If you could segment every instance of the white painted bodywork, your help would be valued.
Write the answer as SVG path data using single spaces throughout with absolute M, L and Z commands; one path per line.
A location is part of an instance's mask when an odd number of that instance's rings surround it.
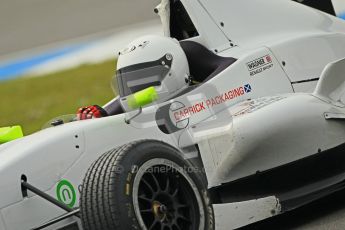
M 330 124 L 324 117 L 324 112 L 331 112 L 343 114 L 344 110 L 333 105 L 325 103 L 311 94 L 297 94 L 292 96 L 285 96 L 277 101 L 273 101 L 263 107 L 256 110 L 255 108 L 260 106 L 260 102 L 248 103 L 248 109 L 242 114 L 234 117 L 230 129 L 220 134 L 216 133 L 215 137 L 207 135 L 203 137 L 198 137 L 203 160 L 209 164 L 209 186 L 212 187 L 231 181 L 254 174 L 259 171 L 265 171 L 312 155 L 316 153 L 318 149 L 329 149 L 338 146 L 344 141 L 345 131 L 345 124 L 340 122 Z M 213 162 L 208 158 L 213 156 Z
M 124 121 L 133 116 L 136 112 L 99 119 L 75 122 L 47 129 L 21 139 L 0 146 L 0 230 L 25 230 L 39 225 L 62 214 L 64 212 L 29 192 L 29 198 L 23 198 L 20 185 L 22 175 L 25 174 L 29 182 L 56 198 L 56 184 L 63 179 L 69 180 L 77 191 L 88 167 L 104 152 L 129 142 L 142 139 L 154 139 L 161 140 L 184 151 L 185 148 L 198 144 L 210 188 L 307 157 L 315 153 L 320 149 L 329 149 L 343 143 L 345 134 L 345 124 L 341 119 L 330 122 L 324 118 L 324 113 L 345 114 L 343 97 L 345 77 L 342 71 L 345 65 L 343 60 L 328 66 L 313 94 L 317 81 L 300 83 L 295 83 L 319 77 L 326 64 L 345 57 L 345 23 L 336 18 L 286 0 L 223 0 L 219 1 L 193 0 L 181 0 L 188 12 L 200 35 L 191 39 L 202 44 L 211 50 L 217 50 L 218 55 L 238 58 L 236 62 L 215 77 L 186 94 L 165 103 L 145 108 L 142 114 L 133 119 L 130 125 Z M 274 196 L 261 199 L 236 203 L 214 205 L 216 220 L 216 229 L 231 229 L 270 217 L 280 212 L 279 202 Z M 203 103 L 205 109 L 197 113 L 188 114 L 181 119 L 177 119 L 182 108 L 176 108 L 163 116 L 179 126 L 187 124 L 186 128 L 171 134 L 165 134 L 157 126 L 156 114 L 158 109 L 175 102 L 181 103 L 186 107 Z M 251 70 L 250 63 L 261 58 L 265 58 L 265 64 Z M 228 99 L 220 103 L 212 104 L 212 100 L 216 101 L 226 94 Z M 75 206 L 78 207 L 79 192 Z M 224 21 L 224 28 L 219 24 Z M 305 92 L 299 94 L 293 92 Z
M 281 211 L 281 208 L 278 200 L 274 197 L 267 197 L 262 199 L 254 200 L 249 200 L 244 202 L 238 203 L 224 204 L 220 204 L 214 205 L 215 218 L 216 228 L 218 230 L 228 230 L 230 225 L 232 229 L 233 228 L 239 228 L 244 226 L 273 216 Z M 239 212 L 242 215 L 238 215 Z
M 56 198 L 56 183 L 63 178 L 68 179 L 74 186 L 76 191 L 81 182 L 88 166 L 102 154 L 107 151 L 130 141 L 135 140 L 148 138 L 161 140 L 170 144 L 171 142 L 168 137 L 163 137 L 158 129 L 154 127 L 150 129 L 139 129 L 133 128 L 124 122 L 124 115 L 120 115 L 113 117 L 72 123 L 58 127 L 50 128 L 37 133 L 20 140 L 9 143 L 1 146 L 1 151 L 0 156 L 1 160 L 0 171 L 6 173 L 0 173 L 0 180 L 2 183 L 0 188 L 1 204 L 1 213 L 4 218 L 6 230 L 15 230 L 32 228 L 51 219 L 63 213 L 59 208 L 55 207 L 42 199 L 29 193 L 29 198 L 23 199 L 20 187 L 20 180 L 22 173 L 27 176 L 28 182 L 36 186 Z M 25 218 L 17 218 L 19 213 L 25 214 Z M 75 145 L 79 145 L 78 150 Z M 126 130 L 125 134 L 122 130 Z M 78 134 L 78 138 L 74 137 Z

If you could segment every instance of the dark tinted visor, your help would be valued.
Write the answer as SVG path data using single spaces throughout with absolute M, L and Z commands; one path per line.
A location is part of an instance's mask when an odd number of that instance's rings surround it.
M 123 68 L 117 71 L 116 76 L 115 75 L 118 91 L 121 97 L 125 97 L 132 94 L 149 87 L 154 86 L 159 86 L 162 82 L 165 77 L 169 72 L 171 67 L 171 61 L 167 60 L 165 56 L 163 58 L 156 61 L 138 64 L 131 66 Z

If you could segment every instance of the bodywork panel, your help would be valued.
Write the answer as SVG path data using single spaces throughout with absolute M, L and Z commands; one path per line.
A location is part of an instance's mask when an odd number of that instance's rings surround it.
M 336 111 L 339 109 L 325 103 L 311 95 L 295 95 L 272 102 L 270 105 L 260 108 L 260 102 L 248 103 L 248 109 L 243 111 L 240 115 L 234 117 L 232 123 L 232 127 L 222 134 L 218 136 L 205 136 L 198 142 L 204 162 L 214 162 L 212 173 L 208 174 L 209 182 L 210 187 L 219 185 L 225 182 L 235 180 L 307 157 L 317 153 L 319 149 L 323 151 L 338 146 L 344 142 L 345 129 L 345 123 L 338 121 L 329 122 L 325 119 L 323 114 L 327 111 Z M 213 155 L 213 159 L 209 158 Z
M 281 207 L 277 198 L 273 196 L 254 200 L 249 200 L 241 202 L 229 204 L 217 204 L 213 206 L 215 215 L 216 229 L 219 230 L 228 230 L 229 228 L 234 229 L 268 218 L 280 213 Z M 241 216 L 236 215 L 237 213 L 241 213 Z
M 345 26 L 343 22 L 335 17 L 321 12 L 309 7 L 303 6 L 293 1 L 279 0 L 244 0 L 240 1 L 232 0 L 222 0 L 216 1 L 199 0 L 219 27 L 229 39 L 239 46 L 245 46 L 257 44 L 270 41 L 280 40 L 292 33 L 301 33 L 321 31 L 328 32 L 341 32 L 345 31 Z M 225 26 L 220 26 L 222 22 Z M 242 9 L 246 9 L 245 13 Z

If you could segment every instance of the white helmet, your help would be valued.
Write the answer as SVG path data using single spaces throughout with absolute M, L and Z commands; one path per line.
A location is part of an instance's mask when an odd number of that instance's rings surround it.
M 188 62 L 185 54 L 179 43 L 176 39 L 160 36 L 152 35 L 142 37 L 129 44 L 127 48 L 120 52 L 117 64 L 117 70 L 116 79 L 118 91 L 121 99 L 121 103 L 126 111 L 146 105 L 156 101 L 160 102 L 165 101 L 173 97 L 188 87 L 190 83 Z

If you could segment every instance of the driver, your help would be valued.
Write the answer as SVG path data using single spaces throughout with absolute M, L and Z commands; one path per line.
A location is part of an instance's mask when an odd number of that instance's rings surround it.
M 186 89 L 191 84 L 191 79 L 189 73 L 188 61 L 184 52 L 177 40 L 169 37 L 157 36 L 150 35 L 142 37 L 129 44 L 123 51 L 121 51 L 118 58 L 116 75 L 113 80 L 113 88 L 119 95 L 103 107 L 97 105 L 82 107 L 77 111 L 77 115 L 80 120 L 104 117 L 118 114 L 130 111 L 150 104 L 153 102 L 162 102 L 167 100 L 176 96 Z

